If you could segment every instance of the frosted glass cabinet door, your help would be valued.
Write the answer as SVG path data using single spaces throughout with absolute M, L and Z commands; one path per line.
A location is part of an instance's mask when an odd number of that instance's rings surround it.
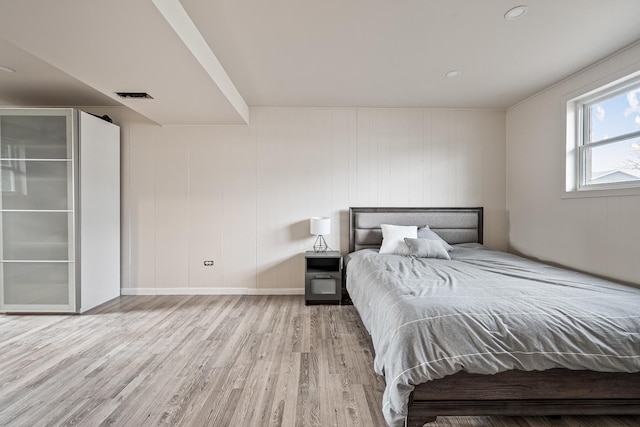
M 77 132 L 76 112 L 72 109 L 0 109 L 0 241 L 0 309 L 10 312 L 72 312 L 76 310 L 75 251 L 75 171 L 76 148 L 74 139 Z
M 73 259 L 70 242 L 72 238 L 70 234 L 72 227 L 73 214 L 69 212 L 19 212 L 3 211 L 2 216 L 2 254 L 4 260 L 32 260 L 45 261 L 60 260 L 69 261 Z
M 19 160 L 3 160 L 0 164 L 2 187 L 2 197 L 0 207 L 5 210 L 70 210 L 72 198 L 71 190 L 72 162 L 64 160 L 54 161 Z
M 70 117 L 71 112 L 65 115 L 32 115 L 0 115 L 0 156 L 4 159 L 70 159 L 72 152 L 71 144 L 68 144 L 68 136 L 70 132 L 68 117 Z
M 41 263 L 37 262 L 33 263 L 3 262 L 2 267 L 3 293 L 3 304 L 8 305 L 23 306 L 22 308 L 36 307 L 42 305 L 59 306 L 63 307 L 68 306 L 72 308 L 73 303 L 69 285 L 73 275 L 74 263 Z

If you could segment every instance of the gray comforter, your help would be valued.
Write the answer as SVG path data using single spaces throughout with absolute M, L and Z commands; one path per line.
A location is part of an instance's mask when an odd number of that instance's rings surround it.
M 418 259 L 396 255 L 379 255 L 375 250 L 362 250 L 349 255 L 347 269 L 347 288 L 365 326 L 371 335 L 375 351 L 375 371 L 387 379 L 383 400 L 383 412 L 390 427 L 401 425 L 406 414 L 408 398 L 415 385 L 463 371 L 482 374 L 492 374 L 508 370 L 543 370 L 560 367 L 578 370 L 640 372 L 640 290 L 590 276 L 538 263 L 508 254 L 486 249 L 479 245 L 460 245 L 451 254 L 452 260 Z

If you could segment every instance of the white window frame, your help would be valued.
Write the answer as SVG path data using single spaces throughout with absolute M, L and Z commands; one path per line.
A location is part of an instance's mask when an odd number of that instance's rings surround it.
M 600 184 L 586 184 L 587 168 L 587 153 L 593 148 L 640 137 L 640 130 L 591 143 L 585 145 L 585 135 L 589 135 L 590 123 L 584 113 L 589 107 L 603 100 L 626 92 L 635 87 L 640 87 L 640 70 L 607 84 L 601 85 L 592 90 L 569 99 L 566 103 L 566 121 L 567 127 L 565 175 L 565 196 L 599 196 L 640 194 L 640 181 L 634 181 Z

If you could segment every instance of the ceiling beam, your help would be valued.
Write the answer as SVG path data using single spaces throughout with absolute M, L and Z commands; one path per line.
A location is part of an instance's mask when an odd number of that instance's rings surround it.
M 246 123 L 249 124 L 249 109 L 246 103 L 215 55 L 183 7 L 178 0 L 153 0 L 153 3 L 172 28 L 210 77 L 230 103 Z

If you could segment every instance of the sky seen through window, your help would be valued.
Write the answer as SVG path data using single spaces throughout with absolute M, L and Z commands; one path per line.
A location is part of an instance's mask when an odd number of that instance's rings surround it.
M 628 91 L 606 99 L 590 106 L 591 123 L 590 134 L 590 142 L 595 142 L 630 133 L 640 131 L 640 88 L 637 87 Z M 592 149 L 591 163 L 592 178 L 596 178 L 603 173 L 615 171 L 620 171 L 640 178 L 640 138 L 633 138 Z

